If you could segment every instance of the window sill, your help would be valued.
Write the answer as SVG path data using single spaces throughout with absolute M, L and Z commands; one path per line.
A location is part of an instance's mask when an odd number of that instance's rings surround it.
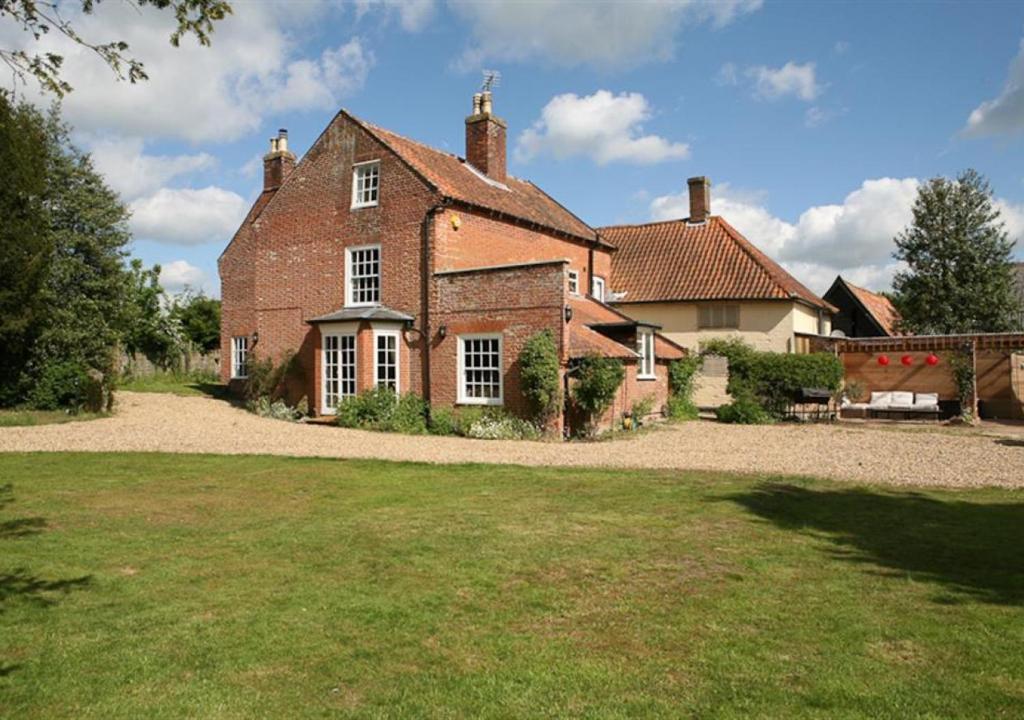
M 353 205 L 349 208 L 352 210 L 356 210 L 377 207 L 379 206 L 379 201 L 374 203 L 362 204 L 357 205 Z
M 457 400 L 456 405 L 467 406 L 504 406 L 503 399 L 463 399 L 461 398 Z
M 638 375 L 637 378 L 638 381 L 655 381 L 659 378 L 655 375 Z
M 358 308 L 377 307 L 381 307 L 383 303 L 377 302 L 366 302 L 362 303 L 348 302 L 343 306 L 346 308 Z

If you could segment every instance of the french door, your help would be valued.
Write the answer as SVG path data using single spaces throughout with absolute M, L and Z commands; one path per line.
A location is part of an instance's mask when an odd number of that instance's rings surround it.
M 323 336 L 323 370 L 322 413 L 334 413 L 337 404 L 346 398 L 356 395 L 356 360 L 355 343 L 356 339 L 354 334 L 332 334 Z

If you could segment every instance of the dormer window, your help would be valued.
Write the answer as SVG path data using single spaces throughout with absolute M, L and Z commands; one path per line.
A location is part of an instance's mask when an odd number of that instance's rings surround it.
M 380 256 L 381 250 L 379 245 L 371 245 L 350 248 L 346 249 L 346 306 L 370 306 L 380 304 Z
M 352 195 L 352 209 L 356 209 L 377 206 L 379 197 L 380 161 L 370 161 L 354 165 L 353 170 Z

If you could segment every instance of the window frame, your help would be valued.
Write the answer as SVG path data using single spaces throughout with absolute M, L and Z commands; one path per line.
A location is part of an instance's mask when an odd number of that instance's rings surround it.
M 382 251 L 380 243 L 347 247 L 345 251 L 345 307 L 375 307 L 381 305 L 382 285 Z M 377 279 L 377 301 L 364 301 L 356 302 L 354 298 L 355 292 L 353 272 L 353 257 L 355 253 L 376 249 Z M 360 276 L 361 278 L 371 276 Z
M 698 330 L 739 330 L 741 322 L 741 307 L 739 303 L 703 303 L 698 306 L 698 319 L 697 317 Z M 735 308 L 735 324 L 731 324 L 728 320 L 728 312 L 730 308 Z M 720 309 L 722 315 L 720 324 L 716 323 L 714 317 L 714 313 L 716 309 Z M 703 315 L 706 310 L 709 314 L 709 318 L 711 322 L 705 324 Z
M 607 292 L 606 280 L 601 276 L 593 274 L 591 282 L 591 296 L 604 303 Z M 599 296 L 596 291 L 598 285 L 600 285 L 601 291 Z
M 249 348 L 249 335 L 242 335 L 240 336 L 232 336 L 231 341 L 231 372 L 230 379 L 234 380 L 248 379 L 247 367 Z M 241 351 L 241 360 L 239 360 L 239 348 Z
M 654 331 L 650 328 L 644 327 L 637 327 L 637 351 L 640 355 L 640 361 L 638 366 L 637 377 L 642 380 L 651 380 L 656 379 L 656 363 L 655 340 Z
M 458 343 L 457 348 L 457 404 L 468 405 L 504 406 L 504 341 L 502 333 L 470 333 L 457 336 Z M 497 340 L 498 371 L 498 397 L 474 397 L 466 395 L 465 343 L 470 340 Z
M 580 275 L 579 271 L 569 269 L 567 272 L 568 282 L 568 290 L 571 295 L 579 296 L 579 279 Z
M 401 331 L 394 329 L 373 329 L 373 374 L 374 388 L 383 386 L 379 374 L 382 367 L 379 360 L 379 340 L 386 337 L 394 338 L 394 369 L 395 373 L 394 384 L 394 391 L 396 395 L 400 395 L 401 389 Z
M 337 398 L 339 403 L 348 397 L 352 397 L 358 394 L 358 363 L 357 332 L 328 332 L 323 334 L 321 342 L 321 414 L 328 415 L 336 414 L 336 406 L 330 406 L 327 401 L 327 349 L 328 338 L 338 338 L 339 344 L 337 351 L 339 353 L 338 364 L 339 373 Z M 346 351 L 341 347 L 343 338 L 352 338 L 352 379 L 353 393 L 344 395 L 342 388 L 344 381 L 342 374 L 342 369 L 344 365 L 342 361 L 342 354 Z
M 351 204 L 350 209 L 354 210 L 379 206 L 380 196 L 380 179 L 381 175 L 380 166 L 380 159 L 355 163 L 353 164 L 351 197 Z M 376 184 L 374 188 L 374 199 L 370 201 L 362 201 L 361 197 L 363 189 L 360 185 L 361 178 L 360 176 L 362 172 L 371 170 L 376 166 Z

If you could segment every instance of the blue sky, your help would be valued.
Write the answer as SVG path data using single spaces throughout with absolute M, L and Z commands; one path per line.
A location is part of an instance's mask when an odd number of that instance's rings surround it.
M 906 222 L 919 181 L 974 166 L 990 179 L 1012 235 L 1024 234 L 1024 5 L 1017 3 L 790 3 L 752 0 L 656 3 L 368 1 L 349 3 L 238 1 L 233 16 L 217 27 L 211 48 L 168 48 L 169 21 L 154 12 L 106 3 L 80 26 L 91 41 L 125 37 L 152 77 L 141 87 L 116 82 L 96 60 L 70 47 L 68 78 L 77 89 L 64 104 L 79 140 L 134 212 L 135 254 L 164 266 L 168 288 L 191 282 L 217 295 L 216 259 L 261 185 L 260 158 L 277 127 L 289 128 L 292 149 L 302 155 L 339 107 L 415 139 L 462 154 L 464 118 L 484 67 L 502 71 L 494 108 L 509 124 L 510 173 L 534 181 L 594 226 L 685 216 L 685 178 L 705 174 L 713 180 L 713 208 L 819 292 L 839 273 L 876 289 L 886 288 L 894 270 L 891 238 Z

